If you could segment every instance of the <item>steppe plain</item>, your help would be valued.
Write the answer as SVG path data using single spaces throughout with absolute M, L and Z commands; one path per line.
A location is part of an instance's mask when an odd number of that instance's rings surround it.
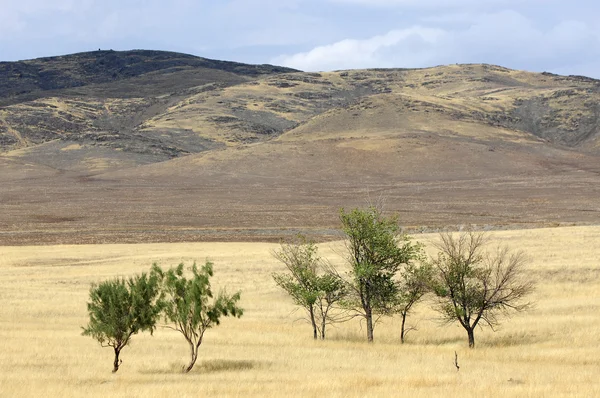
M 0 392 L 2 396 L 119 397 L 265 396 L 340 397 L 440 396 L 469 397 L 590 397 L 600 395 L 600 335 L 597 331 L 600 326 L 600 227 L 562 227 L 492 232 L 495 242 L 526 251 L 532 260 L 527 274 L 536 284 L 533 309 L 506 320 L 498 331 L 477 330 L 475 349 L 468 349 L 465 332 L 457 326 L 440 326 L 426 299 L 408 320 L 419 329 L 409 334 L 405 345 L 399 343 L 399 321 L 387 318 L 375 328 L 375 344 L 367 344 L 364 329 L 357 320 L 330 328 L 327 341 L 313 341 L 311 331 L 284 293 L 274 285 L 270 273 L 283 270 L 269 252 L 279 245 L 270 243 L 202 243 L 79 245 L 2 247 L 0 262 L 0 290 L 3 304 L 0 308 Z M 197 367 L 189 374 L 180 373 L 189 356 L 187 344 L 178 333 L 161 327 L 152 335 L 137 335 L 122 354 L 123 364 L 117 374 L 112 374 L 112 351 L 79 334 L 87 321 L 86 304 L 90 284 L 114 276 L 126 276 L 148 270 L 153 261 L 168 266 L 195 260 L 202 262 L 207 258 L 215 262 L 214 284 L 242 292 L 243 318 L 226 320 L 218 327 L 207 332 Z M 339 242 L 321 243 L 321 254 L 342 268 Z M 427 243 L 436 235 L 417 235 L 418 240 Z M 459 371 L 454 367 L 454 352 L 458 353 Z
M 254 66 L 153 51 L 102 51 L 12 63 L 0 63 L 0 337 L 0 396 L 282 396 L 600 396 L 600 334 L 600 226 L 600 82 L 583 77 L 523 72 L 490 65 L 454 65 L 414 70 L 398 69 L 307 73 L 266 65 Z M 352 322 L 332 328 L 327 342 L 314 342 L 291 303 L 272 281 L 270 274 L 281 269 L 270 253 L 279 241 L 301 232 L 321 242 L 321 253 L 342 268 L 338 214 L 340 207 L 353 208 L 381 198 L 415 239 L 427 243 L 436 238 L 430 232 L 470 224 L 490 231 L 496 241 L 527 252 L 532 262 L 527 275 L 537 283 L 532 310 L 506 321 L 500 331 L 478 330 L 476 350 L 468 350 L 462 330 L 454 326 L 440 327 L 426 300 L 410 320 L 419 328 L 400 346 L 397 320 L 386 320 L 375 329 L 376 344 L 366 344 L 359 322 Z M 215 284 L 241 291 L 245 315 L 208 332 L 200 363 L 189 376 L 179 373 L 188 351 L 179 335 L 160 327 L 154 336 L 139 335 L 123 353 L 124 364 L 118 374 L 110 375 L 110 351 L 81 336 L 90 284 L 114 276 L 128 276 L 148 269 L 154 260 L 165 266 L 208 259 L 215 261 Z M 453 364 L 455 350 L 462 368 L 457 372 Z

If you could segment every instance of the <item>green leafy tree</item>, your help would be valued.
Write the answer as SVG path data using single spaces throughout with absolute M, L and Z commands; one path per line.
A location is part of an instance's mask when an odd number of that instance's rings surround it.
M 282 244 L 280 249 L 273 252 L 273 256 L 286 266 L 288 273 L 273 273 L 273 280 L 290 295 L 295 304 L 303 308 L 306 312 L 312 327 L 314 339 L 326 339 L 326 326 L 338 320 L 332 311 L 334 307 L 344 296 L 344 283 L 329 271 L 329 266 L 318 256 L 317 247 L 313 242 L 307 242 L 305 238 L 301 237 L 299 242 L 290 244 Z
M 122 349 L 130 343 L 132 336 L 142 331 L 153 331 L 160 314 L 161 306 L 157 299 L 159 295 L 159 285 L 156 277 L 144 274 L 128 279 L 118 278 L 102 282 L 98 285 L 93 284 L 90 290 L 90 300 L 87 305 L 90 319 L 87 327 L 83 328 L 83 335 L 91 336 L 99 342 L 102 347 L 112 347 L 114 351 L 113 373 L 117 372 L 122 361 L 119 357 Z
M 431 265 L 424 261 L 417 263 L 411 261 L 404 265 L 399 274 L 399 279 L 397 282 L 396 311 L 401 315 L 401 343 L 405 343 L 405 338 L 408 332 L 416 329 L 413 327 L 406 327 L 407 316 L 412 312 L 413 308 L 430 290 L 431 282 L 433 274 L 433 269 Z
M 240 299 L 240 291 L 230 296 L 223 290 L 214 298 L 209 279 L 213 276 L 213 265 L 210 261 L 199 269 L 194 262 L 191 268 L 191 276 L 189 280 L 185 275 L 183 262 L 177 267 L 164 272 L 158 265 L 154 264 L 152 269 L 154 274 L 160 279 L 162 286 L 162 297 L 164 308 L 164 315 L 167 322 L 171 322 L 175 326 L 167 326 L 181 333 L 189 344 L 191 355 L 191 359 L 184 372 L 189 372 L 193 367 L 198 357 L 199 348 L 202 343 L 205 332 L 210 328 L 219 324 L 221 316 L 233 316 L 238 318 L 242 316 L 243 310 L 236 305 Z
M 375 206 L 367 209 L 357 209 L 347 212 L 342 209 L 340 216 L 346 238 L 346 245 L 348 253 L 348 259 L 351 269 L 345 283 L 348 294 L 344 302 L 345 307 L 356 316 L 363 318 L 366 322 L 367 338 L 369 342 L 373 341 L 374 324 L 380 316 L 393 314 L 396 307 L 398 292 L 398 285 L 395 280 L 395 276 L 402 266 L 418 258 L 421 246 L 412 244 L 409 237 L 401 233 L 396 217 L 386 217 Z
M 526 310 L 531 304 L 524 299 L 533 290 L 533 283 L 525 277 L 526 258 L 522 252 L 511 253 L 506 247 L 490 252 L 485 249 L 487 239 L 485 234 L 469 231 L 458 234 L 444 233 L 440 235 L 440 241 L 436 246 L 440 253 L 432 262 L 435 270 L 434 291 L 438 298 L 437 309 L 447 323 L 458 322 L 467 331 L 469 347 L 473 348 L 475 344 L 474 331 L 477 326 L 486 325 L 493 329 L 499 324 L 499 316 Z

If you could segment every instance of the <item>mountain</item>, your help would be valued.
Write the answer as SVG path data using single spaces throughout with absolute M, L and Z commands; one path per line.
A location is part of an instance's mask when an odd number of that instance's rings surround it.
M 387 210 L 398 212 L 404 225 L 419 230 L 471 223 L 495 227 L 600 222 L 598 191 L 600 180 L 600 81 L 584 77 L 532 73 L 488 65 L 453 65 L 422 69 L 386 69 L 307 73 L 269 65 L 254 66 L 157 51 L 100 51 L 12 63 L 0 63 L 0 185 L 0 243 L 52 243 L 275 239 L 301 231 L 319 237 L 336 234 L 338 208 L 364 205 L 367 201 L 385 198 Z

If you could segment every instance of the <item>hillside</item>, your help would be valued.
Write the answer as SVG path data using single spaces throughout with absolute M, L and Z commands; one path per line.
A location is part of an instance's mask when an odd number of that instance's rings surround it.
M 219 240 L 272 240 L 301 231 L 320 236 L 335 234 L 337 210 L 385 196 L 387 210 L 399 212 L 404 225 L 414 228 L 438 228 L 467 222 L 498 227 L 600 222 L 600 208 L 597 199 L 600 180 L 600 81 L 581 77 L 531 73 L 487 65 L 455 65 L 413 70 L 392 69 L 305 73 L 277 67 L 236 64 L 171 53 L 138 51 L 130 52 L 97 52 L 0 65 L 0 102 L 0 166 L 3 172 L 0 178 L 0 242 L 21 243 Z M 18 79 L 13 76 L 16 69 L 28 64 L 37 71 Z M 54 83 L 41 83 L 48 70 Z
M 34 146 L 55 140 L 85 142 L 103 149 L 121 150 L 150 156 L 150 161 L 159 161 L 195 151 L 197 146 L 204 149 L 205 143 L 202 139 L 176 146 L 167 138 L 144 137 L 136 133 L 136 127 L 145 120 L 166 111 L 169 107 L 194 93 L 212 90 L 251 81 L 262 76 L 295 71 L 291 69 L 267 65 L 252 65 L 207 59 L 184 54 L 155 51 L 134 50 L 124 52 L 100 51 L 16 62 L 0 62 L 0 150 L 7 150 Z

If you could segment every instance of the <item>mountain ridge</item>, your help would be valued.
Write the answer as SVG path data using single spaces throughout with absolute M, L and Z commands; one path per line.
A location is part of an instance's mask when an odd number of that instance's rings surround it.
M 256 66 L 209 60 L 210 69 L 202 58 L 173 53 L 144 51 L 119 54 L 107 52 L 76 54 L 73 60 L 84 58 L 99 68 L 103 57 L 117 55 L 129 60 L 115 62 L 89 84 L 13 95 L 0 94 L 0 182 L 0 244 L 216 240 L 275 240 L 301 231 L 320 237 L 336 233 L 338 208 L 364 205 L 371 197 L 388 197 L 389 211 L 399 213 L 405 226 L 431 228 L 468 223 L 500 228 L 507 225 L 530 226 L 600 222 L 597 188 L 600 184 L 600 81 L 591 78 L 527 72 L 486 64 L 447 65 L 421 69 L 375 69 L 309 73 L 271 66 Z M 135 71 L 114 81 L 99 81 L 124 62 L 132 62 Z M 62 57 L 52 57 L 40 62 L 72 74 Z M 0 72 L 0 81 L 11 80 Z

